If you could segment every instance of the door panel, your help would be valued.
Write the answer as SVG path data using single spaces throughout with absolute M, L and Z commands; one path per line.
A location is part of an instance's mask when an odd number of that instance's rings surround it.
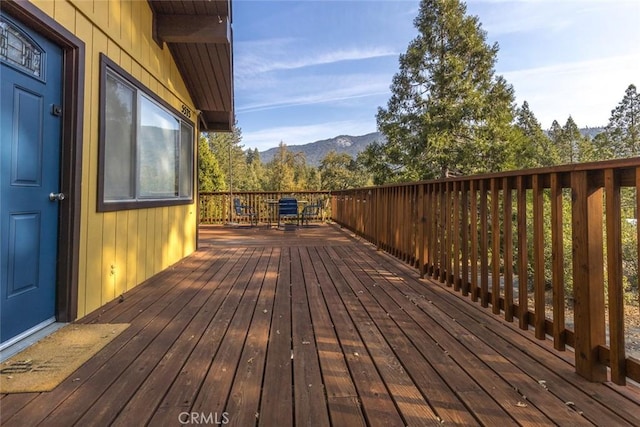
M 0 173 L 0 277 L 0 342 L 5 342 L 15 336 L 55 316 L 59 209 L 59 201 L 51 201 L 48 194 L 60 192 L 61 117 L 52 106 L 61 106 L 62 92 L 62 52 L 60 48 L 39 35 L 28 30 L 2 13 L 2 37 L 8 41 L 0 59 L 0 134 L 1 150 Z
M 12 117 L 13 134 L 11 138 L 12 150 L 12 162 L 11 166 L 12 174 L 11 186 L 40 186 L 41 182 L 43 139 L 41 133 L 42 129 L 43 97 L 37 94 L 31 93 L 19 87 L 14 87 L 14 97 Z
M 19 214 L 11 214 L 9 221 L 8 264 L 8 288 L 6 297 L 9 299 L 36 288 L 38 284 L 39 270 L 39 265 L 31 265 L 32 257 L 34 253 L 39 253 L 40 249 L 41 232 L 41 216 L 39 212 Z

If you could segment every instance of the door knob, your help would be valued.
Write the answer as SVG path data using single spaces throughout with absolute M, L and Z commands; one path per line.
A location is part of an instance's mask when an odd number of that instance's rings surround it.
M 65 194 L 61 192 L 62 193 L 53 193 L 53 192 L 49 194 L 49 197 L 50 201 L 61 201 L 65 199 Z

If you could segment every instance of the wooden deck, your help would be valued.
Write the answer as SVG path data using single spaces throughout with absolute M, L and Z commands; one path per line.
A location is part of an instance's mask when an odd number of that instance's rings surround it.
M 419 280 L 417 272 L 334 226 L 315 226 L 289 231 L 260 228 L 202 227 L 199 251 L 125 295 L 124 302 L 114 301 L 80 322 L 131 323 L 129 328 L 50 393 L 1 395 L 0 422 L 3 426 L 139 425 L 222 424 L 240 426 L 305 426 L 544 425 L 640 426 L 640 393 L 637 387 L 588 382 L 574 373 L 573 354 L 554 351 L 549 341 L 542 341 L 435 282 Z

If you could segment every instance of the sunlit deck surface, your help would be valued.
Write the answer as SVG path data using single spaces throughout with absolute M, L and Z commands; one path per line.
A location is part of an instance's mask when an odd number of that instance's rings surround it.
M 587 382 L 574 373 L 572 352 L 555 352 L 549 342 L 536 340 L 531 332 L 522 331 L 438 283 L 419 279 L 416 271 L 333 225 L 318 225 L 288 231 L 260 228 L 201 227 L 199 251 L 125 295 L 124 302 L 113 302 L 79 322 L 131 323 L 130 327 L 52 392 L 1 396 L 1 425 L 46 426 L 96 425 L 149 426 L 214 423 L 239 426 L 332 426 L 515 425 L 640 425 L 640 395 L 637 387 Z

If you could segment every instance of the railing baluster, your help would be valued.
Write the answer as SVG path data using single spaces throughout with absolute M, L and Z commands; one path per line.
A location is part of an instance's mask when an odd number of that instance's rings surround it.
M 461 244 L 460 231 L 460 193 L 459 195 L 460 182 L 457 181 L 452 183 L 453 185 L 453 218 L 452 222 L 453 226 L 453 233 L 452 237 L 453 241 L 453 283 L 455 291 L 459 291 L 461 283 L 460 276 L 460 248 Z
M 447 216 L 446 183 L 442 182 L 439 186 L 439 200 L 440 208 L 438 232 L 439 238 L 439 252 L 440 256 L 439 269 L 439 278 L 440 282 L 445 283 L 448 272 L 447 269 L 447 255 L 448 251 L 446 249 L 446 236 Z
M 640 166 L 635 169 L 635 187 L 636 207 L 635 211 L 636 227 L 636 243 L 637 241 L 636 259 L 639 260 L 640 258 Z M 640 282 L 638 285 L 638 310 L 640 310 Z M 640 276 L 637 280 L 640 281 Z M 640 269 L 640 265 L 638 265 L 639 270 Z M 637 262 L 640 264 L 640 261 Z
M 438 250 L 438 240 L 439 236 L 438 232 L 439 222 L 438 197 L 439 197 L 437 190 L 439 184 L 431 184 L 431 207 L 430 211 L 432 220 L 430 226 L 431 231 L 430 236 L 431 253 L 430 256 L 431 263 L 430 270 L 430 276 L 435 279 L 439 273 L 438 266 L 439 259 Z
M 619 183 L 613 169 L 606 169 L 604 174 L 605 182 L 606 212 L 606 235 L 608 286 L 610 355 L 611 381 L 617 384 L 624 385 L 626 381 L 624 331 L 624 294 L 622 276 L 622 252 L 621 213 L 621 200 Z
M 478 225 L 477 186 L 477 180 L 471 180 L 470 185 L 470 196 L 471 200 L 470 209 L 470 223 L 471 245 L 470 261 L 471 265 L 471 294 L 472 301 L 476 302 L 478 299 L 478 265 L 477 261 L 478 257 Z
M 552 238 L 552 271 L 553 293 L 553 329 L 554 347 L 558 350 L 565 350 L 565 315 L 564 272 L 563 222 L 563 197 L 562 188 L 559 175 L 553 172 L 550 179 L 551 191 L 551 216 Z
M 469 199 L 468 184 L 463 181 L 461 183 L 462 201 L 461 199 L 462 211 L 461 225 L 462 233 L 462 243 L 461 241 L 462 251 L 461 260 L 462 266 L 461 275 L 462 295 L 467 296 L 469 292 L 469 205 Z
M 545 268 L 544 249 L 545 245 L 544 232 L 544 223 L 543 219 L 544 211 L 544 202 L 542 185 L 540 183 L 541 176 L 536 174 L 532 177 L 533 199 L 533 223 L 534 277 L 535 337 L 539 339 L 545 339 Z
M 452 246 L 453 238 L 453 224 L 454 220 L 453 215 L 453 209 L 452 205 L 453 201 L 453 183 L 445 183 L 445 198 L 446 202 L 445 209 L 445 215 L 446 227 L 445 231 L 446 237 L 446 275 L 445 280 L 447 286 L 452 286 L 453 282 L 453 272 L 452 268 L 453 260 Z
M 504 317 L 506 321 L 513 322 L 513 236 L 512 229 L 513 225 L 512 218 L 512 190 L 510 184 L 509 178 L 506 177 L 502 179 L 503 197 L 503 211 L 504 245 Z
M 523 176 L 517 176 L 517 210 L 518 232 L 518 307 L 519 327 L 524 330 L 528 329 L 528 263 L 527 240 L 527 216 L 526 188 Z
M 426 184 L 418 184 L 418 223 L 417 227 L 418 231 L 418 263 L 420 278 L 424 278 L 425 274 L 428 250 L 425 249 L 428 243 L 426 218 L 425 206 L 426 200 L 425 191 Z
M 480 272 L 481 290 L 480 299 L 482 307 L 488 307 L 489 300 L 488 295 L 488 281 L 489 277 L 488 266 L 488 208 L 487 204 L 488 194 L 486 186 L 486 180 L 480 180 L 480 231 Z
M 492 272 L 492 293 L 491 297 L 492 311 L 495 315 L 500 313 L 500 269 L 501 253 L 500 228 L 500 218 L 499 209 L 500 201 L 498 185 L 498 178 L 492 178 L 490 182 L 491 198 L 491 232 L 492 252 L 491 256 Z

